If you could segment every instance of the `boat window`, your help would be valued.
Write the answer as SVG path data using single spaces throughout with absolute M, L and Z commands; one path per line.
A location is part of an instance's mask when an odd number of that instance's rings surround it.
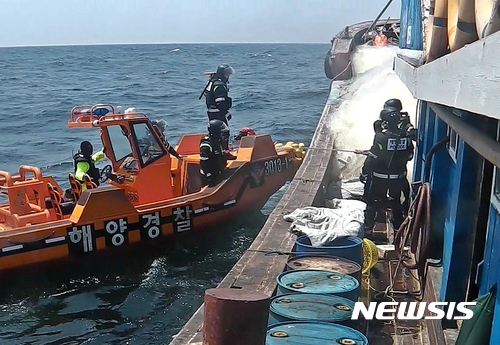
M 163 145 L 161 145 L 156 137 L 153 133 L 153 129 L 146 123 L 136 123 L 132 125 L 136 140 L 139 151 L 141 155 L 141 165 L 145 166 L 155 161 L 166 154 Z
M 449 155 L 456 164 L 458 156 L 459 138 L 458 133 L 454 131 L 451 127 L 448 126 L 447 131 L 447 135 L 448 135 L 450 139 L 447 145 Z
M 124 158 L 132 154 L 130 143 L 127 137 L 122 130 L 121 126 L 115 125 L 106 127 L 107 129 L 112 148 L 114 157 L 115 157 L 116 161 L 120 161 Z

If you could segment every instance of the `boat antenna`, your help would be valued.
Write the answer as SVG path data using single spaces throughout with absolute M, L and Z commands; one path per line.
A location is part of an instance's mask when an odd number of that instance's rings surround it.
M 365 39 L 367 34 L 373 30 L 373 28 L 376 24 L 380 18 L 390 5 L 391 4 L 393 0 L 389 0 L 388 2 L 372 23 L 368 29 L 363 35 L 363 39 Z

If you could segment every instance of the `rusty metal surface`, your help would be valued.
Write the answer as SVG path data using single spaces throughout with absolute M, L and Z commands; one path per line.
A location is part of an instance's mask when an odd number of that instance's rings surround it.
M 310 269 L 330 271 L 351 275 L 355 274 L 361 270 L 361 266 L 353 261 L 338 257 L 332 256 L 304 256 L 290 259 L 287 264 L 287 267 L 293 270 L 302 269 Z
M 270 303 L 270 299 L 268 295 L 261 293 L 254 292 L 243 289 L 223 288 L 210 289 L 205 292 L 204 305 L 203 340 L 203 345 L 265 345 L 266 332 Z

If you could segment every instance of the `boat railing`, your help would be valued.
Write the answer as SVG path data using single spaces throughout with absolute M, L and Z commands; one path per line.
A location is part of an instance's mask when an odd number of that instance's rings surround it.
M 128 113 L 126 114 L 113 114 L 105 115 L 101 117 L 98 119 L 98 123 L 106 122 L 107 121 L 127 120 L 146 119 L 147 119 L 147 116 L 143 113 Z
M 136 112 L 122 113 L 116 113 L 114 107 L 109 104 L 98 104 L 93 106 L 86 105 L 76 106 L 71 109 L 70 114 L 70 118 L 68 121 L 68 127 L 72 128 L 81 127 L 87 128 L 92 127 L 99 127 L 99 123 L 106 121 L 117 121 L 124 120 L 143 119 L 148 117 L 145 114 Z

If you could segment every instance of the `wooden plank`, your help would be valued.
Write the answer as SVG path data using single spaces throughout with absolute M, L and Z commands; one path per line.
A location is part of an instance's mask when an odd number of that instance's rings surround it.
M 248 290 L 259 291 L 271 296 L 276 288 L 276 277 L 283 271 L 289 256 L 276 254 L 266 255 L 255 250 L 266 250 L 286 252 L 290 252 L 293 248 L 296 236 L 289 232 L 290 223 L 283 220 L 283 215 L 293 212 L 296 208 L 310 206 L 324 199 L 324 191 L 330 180 L 330 172 L 334 159 L 334 152 L 330 150 L 311 150 L 307 154 L 300 168 L 291 182 L 289 187 L 273 211 L 269 216 L 265 224 L 251 245 L 217 287 L 240 287 Z M 173 339 L 170 345 L 193 345 L 202 343 L 203 306 L 202 304 L 177 335 Z M 330 126 L 337 104 L 327 104 L 324 109 L 311 142 L 310 147 L 327 148 L 333 148 L 334 140 Z

